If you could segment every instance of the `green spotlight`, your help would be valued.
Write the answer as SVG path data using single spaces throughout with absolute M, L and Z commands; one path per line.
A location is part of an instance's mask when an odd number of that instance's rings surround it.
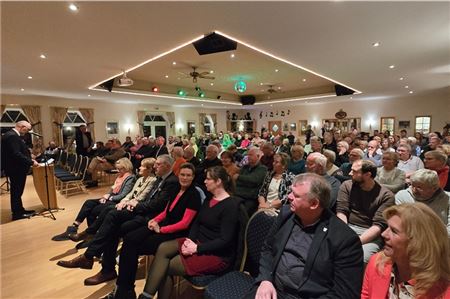
M 180 96 L 184 96 L 182 97 L 186 96 L 186 91 L 182 90 L 184 89 L 179 89 L 177 92 L 177 94 Z

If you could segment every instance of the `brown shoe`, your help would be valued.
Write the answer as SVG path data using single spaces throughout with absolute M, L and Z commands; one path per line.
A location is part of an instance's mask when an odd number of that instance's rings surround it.
M 57 265 L 67 268 L 77 268 L 88 269 L 92 269 L 93 265 L 93 259 L 87 259 L 84 254 L 83 254 L 69 261 L 59 261 L 58 260 Z
M 86 239 L 89 235 L 86 231 L 86 230 L 83 231 L 79 233 L 71 234 L 68 235 L 69 239 L 75 242 L 78 242 Z
M 117 275 L 115 271 L 107 273 L 104 273 L 101 271 L 95 275 L 84 280 L 84 284 L 87 285 L 97 285 L 101 283 L 109 281 L 114 279 L 117 278 Z

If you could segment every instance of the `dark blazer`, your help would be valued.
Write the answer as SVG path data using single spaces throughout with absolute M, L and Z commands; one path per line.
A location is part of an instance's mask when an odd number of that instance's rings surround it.
M 6 174 L 10 176 L 12 175 L 21 174 L 26 175 L 33 163 L 30 152 L 23 138 L 18 135 L 14 130 L 10 130 L 3 135 L 1 139 L 1 143 L 2 147 L 1 152 L 2 160 L 1 158 L 2 165 L 2 169 L 4 169 Z
M 153 218 L 163 211 L 167 204 L 169 200 L 175 198 L 180 188 L 178 177 L 171 172 L 169 176 L 161 182 L 161 178 L 158 178 L 154 183 L 146 198 L 138 203 L 135 209 L 137 213 L 144 215 L 149 219 Z
M 75 140 L 76 142 L 76 153 L 79 155 L 88 155 L 87 149 L 93 146 L 93 141 L 90 132 L 86 132 L 85 135 L 87 136 L 89 144 L 88 148 L 84 148 L 83 145 L 83 133 L 79 130 L 81 129 L 77 129 L 76 132 Z
M 297 289 L 299 298 L 340 298 L 351 299 L 360 297 L 363 274 L 363 252 L 361 243 L 358 236 L 343 222 L 327 209 L 323 213 L 316 230 L 307 258 L 302 280 Z M 273 282 L 276 269 L 294 225 L 295 214 L 290 211 L 290 205 L 283 206 L 275 223 L 269 232 L 261 253 L 259 274 L 255 281 L 258 285 L 261 281 L 267 280 Z

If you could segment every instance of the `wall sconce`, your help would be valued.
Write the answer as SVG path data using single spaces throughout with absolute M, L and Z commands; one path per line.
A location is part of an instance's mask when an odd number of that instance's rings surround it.
M 132 126 L 132 124 L 128 124 L 130 123 L 126 124 L 125 123 L 125 127 L 127 131 L 127 135 L 130 135 L 131 130 Z

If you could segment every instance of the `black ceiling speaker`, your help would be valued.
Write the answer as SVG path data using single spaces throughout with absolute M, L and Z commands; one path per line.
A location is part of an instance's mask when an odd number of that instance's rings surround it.
M 221 52 L 228 51 L 236 50 L 237 46 L 237 42 L 213 32 L 201 39 L 193 43 L 193 45 L 197 51 L 199 55 L 204 55 Z
M 114 80 L 115 80 L 114 78 L 109 80 L 105 82 L 104 82 L 98 86 L 109 91 L 110 92 L 111 92 L 114 84 Z
M 355 91 L 341 85 L 337 84 L 335 84 L 335 88 L 336 96 L 340 96 L 351 95 L 355 93 Z
M 255 96 L 251 95 L 243 95 L 245 96 L 241 96 L 240 99 L 242 105 L 253 105 L 255 102 Z

